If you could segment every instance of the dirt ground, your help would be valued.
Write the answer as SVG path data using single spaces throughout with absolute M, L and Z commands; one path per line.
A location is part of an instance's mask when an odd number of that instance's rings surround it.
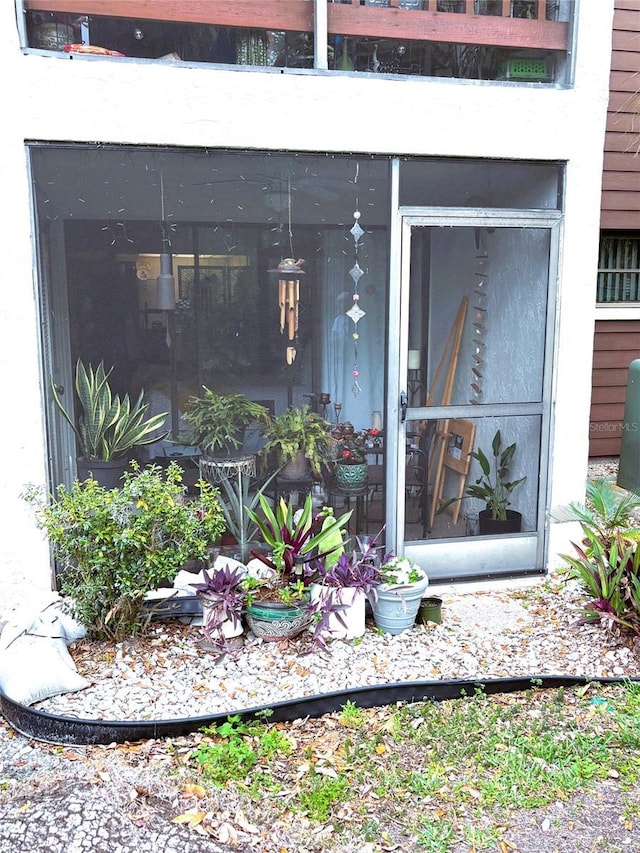
M 328 825 L 318 827 L 294 817 L 278 826 L 261 824 L 260 814 L 246 811 L 237 789 L 209 792 L 204 800 L 193 799 L 180 773 L 181 757 L 193 747 L 191 738 L 97 747 L 47 745 L 22 737 L 0 721 L 0 853 L 168 853 L 172 851 L 212 853 L 322 853 L 327 850 L 348 853 L 381 853 L 388 850 L 425 851 L 428 847 L 404 840 L 379 844 L 364 840 L 349 842 L 348 846 L 336 846 Z M 498 846 L 489 847 L 458 843 L 450 849 L 452 853 L 474 853 L 483 850 L 499 853 L 609 853 L 640 850 L 640 831 L 627 815 L 640 813 L 640 787 L 625 791 L 614 777 L 572 798 L 556 801 L 547 808 L 512 812 L 508 817 L 508 831 Z M 174 822 L 176 816 L 205 809 L 209 820 L 207 833 L 199 825 Z M 381 808 L 379 825 L 392 840 L 395 827 L 385 825 L 385 812 Z M 304 727 L 322 727 L 322 720 L 308 720 Z

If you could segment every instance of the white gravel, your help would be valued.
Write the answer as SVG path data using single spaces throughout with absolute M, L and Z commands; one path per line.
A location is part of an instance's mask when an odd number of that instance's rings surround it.
M 162 719 L 211 714 L 253 707 L 267 707 L 277 701 L 373 684 L 421 680 L 462 679 L 486 680 L 490 678 L 565 674 L 609 677 L 640 676 L 640 639 L 615 637 L 605 629 L 579 624 L 581 596 L 576 588 L 541 582 L 526 589 L 515 588 L 499 592 L 453 593 L 443 597 L 443 623 L 418 626 L 397 636 L 379 634 L 370 623 L 364 637 L 357 641 L 331 641 L 327 654 L 300 654 L 308 639 L 279 643 L 265 642 L 248 633 L 239 652 L 220 657 L 201 648 L 201 629 L 154 622 L 150 638 L 100 648 L 80 641 L 73 652 L 80 672 L 93 683 L 85 690 L 52 698 L 37 705 L 40 709 L 71 716 L 104 719 Z

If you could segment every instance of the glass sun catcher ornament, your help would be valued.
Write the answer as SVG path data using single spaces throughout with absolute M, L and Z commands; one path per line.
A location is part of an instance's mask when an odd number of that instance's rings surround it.
M 359 304 L 360 296 L 358 288 L 360 279 L 364 273 L 359 264 L 359 244 L 364 232 L 359 222 L 361 214 L 357 208 L 354 212 L 354 223 L 350 231 L 354 241 L 355 262 L 349 273 L 353 281 L 354 288 L 352 297 L 353 303 L 351 307 L 346 313 L 355 326 L 352 335 L 354 343 L 354 360 L 352 372 L 353 381 L 352 386 L 353 395 L 357 395 L 362 390 L 359 381 L 358 344 L 359 336 L 358 323 L 366 314 Z

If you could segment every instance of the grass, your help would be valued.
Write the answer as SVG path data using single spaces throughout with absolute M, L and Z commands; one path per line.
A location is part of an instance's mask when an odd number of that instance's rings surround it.
M 513 811 L 540 808 L 588 789 L 603 780 L 614 780 L 623 793 L 640 781 L 640 684 L 630 683 L 620 686 L 591 685 L 577 689 L 538 690 L 487 697 L 481 692 L 463 699 L 365 710 L 348 701 L 340 712 L 300 724 L 240 723 L 236 720 L 208 730 L 188 765 L 202 786 L 224 786 L 251 800 L 245 807 L 265 825 L 302 818 L 312 827 L 331 826 L 331 835 L 323 840 L 324 851 L 345 851 L 364 838 L 377 851 L 395 844 L 404 850 L 447 853 L 455 848 L 476 851 L 509 849 L 508 826 Z M 631 825 L 640 821 L 640 807 L 629 799 L 623 817 Z

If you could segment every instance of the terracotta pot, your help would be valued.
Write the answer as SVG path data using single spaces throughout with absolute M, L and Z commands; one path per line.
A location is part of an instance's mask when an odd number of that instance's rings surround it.
M 287 463 L 281 471 L 279 475 L 279 479 L 292 480 L 303 480 L 310 476 L 310 465 L 302 450 L 299 450 L 294 458 Z

